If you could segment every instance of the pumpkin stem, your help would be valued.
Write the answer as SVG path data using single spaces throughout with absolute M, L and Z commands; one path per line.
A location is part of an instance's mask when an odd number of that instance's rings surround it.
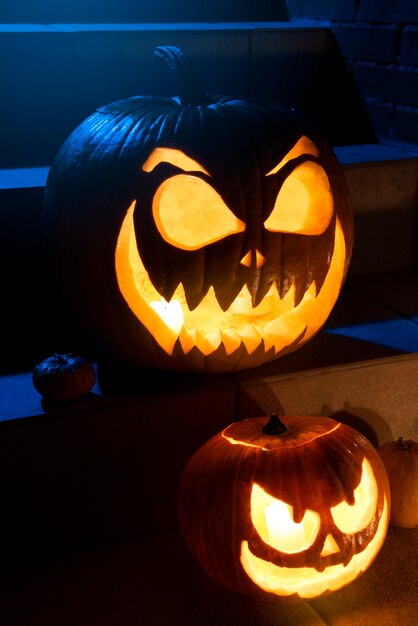
M 271 435 L 284 435 L 288 430 L 286 426 L 279 418 L 277 414 L 271 414 L 268 422 L 264 426 L 262 430 L 263 433 Z
M 412 446 L 412 440 L 406 440 L 402 437 L 399 437 L 397 441 L 397 449 L 400 450 L 406 450 L 411 448 Z
M 176 82 L 180 103 L 185 106 L 190 105 L 205 105 L 207 100 L 198 75 L 192 63 L 183 50 L 174 46 L 157 46 L 154 52 L 154 56 L 158 59 L 162 60 L 166 63 L 173 74 Z

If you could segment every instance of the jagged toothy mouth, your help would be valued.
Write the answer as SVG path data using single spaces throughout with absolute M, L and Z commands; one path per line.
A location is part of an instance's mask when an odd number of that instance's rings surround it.
M 242 289 L 227 311 L 222 310 L 211 287 L 197 308 L 190 310 L 187 305 L 183 285 L 178 286 L 170 302 L 166 302 L 150 284 L 145 287 L 145 277 L 142 273 L 140 290 L 150 306 L 158 315 L 163 323 L 173 332 L 175 339 L 179 340 L 185 354 L 195 346 L 205 354 L 209 354 L 217 349 L 222 342 L 228 355 L 244 344 L 249 355 L 263 343 L 265 352 L 277 346 L 279 337 L 281 337 L 281 345 L 302 335 L 306 329 L 306 324 L 295 315 L 294 300 L 294 289 L 290 289 L 283 300 L 279 298 L 275 284 L 271 287 L 268 293 L 257 307 L 252 307 L 250 294 L 246 285 Z M 315 295 L 315 287 L 313 283 L 306 297 L 313 299 Z
M 277 287 L 274 282 L 260 304 L 253 308 L 250 293 L 245 284 L 227 311 L 222 311 L 212 287 L 194 310 L 188 308 L 182 283 L 178 286 L 168 303 L 153 286 L 138 253 L 133 220 L 134 202 L 127 211 L 119 235 L 115 255 L 115 265 L 118 284 L 123 297 L 135 315 L 168 354 L 172 354 L 175 344 L 179 342 L 184 354 L 196 347 L 206 356 L 212 354 L 222 344 L 228 356 L 244 345 L 249 355 L 262 345 L 265 353 L 274 349 L 273 355 L 280 352 L 289 345 L 303 341 L 313 335 L 324 323 L 337 297 L 342 279 L 345 254 L 344 238 L 338 219 L 336 225 L 334 256 L 326 278 L 318 295 L 314 281 L 295 307 L 295 287 L 291 287 L 283 298 L 279 296 Z
M 388 504 L 385 497 L 383 511 L 376 534 L 363 551 L 353 556 L 347 567 L 342 563 L 327 566 L 320 572 L 310 567 L 281 567 L 255 556 L 251 551 L 247 541 L 241 542 L 241 563 L 248 577 L 265 591 L 282 596 L 288 596 L 296 594 L 302 598 L 312 598 L 326 592 L 338 589 L 346 585 L 359 576 L 361 572 L 365 571 L 374 559 L 382 544 L 386 535 L 389 512 Z

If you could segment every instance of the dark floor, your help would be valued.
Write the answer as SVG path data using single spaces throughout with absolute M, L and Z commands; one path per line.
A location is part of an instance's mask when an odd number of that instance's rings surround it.
M 160 533 L 147 539 L 71 556 L 61 560 L 9 571 L 0 578 L 0 623 L 4 626 L 272 626 L 400 626 L 415 626 L 418 604 L 416 563 L 418 556 L 418 529 L 399 529 L 391 527 L 386 541 L 374 564 L 357 580 L 348 587 L 320 600 L 283 606 L 276 600 L 261 601 L 241 596 L 221 587 L 204 574 L 190 556 L 180 536 L 176 533 Z

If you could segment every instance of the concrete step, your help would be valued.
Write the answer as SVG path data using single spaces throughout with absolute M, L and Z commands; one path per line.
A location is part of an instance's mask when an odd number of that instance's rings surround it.
M 120 99 L 140 94 L 175 95 L 175 87 L 166 67 L 152 59 L 156 45 L 176 45 L 182 47 L 194 61 L 208 92 L 271 98 L 289 106 L 294 106 L 316 124 L 333 145 L 374 142 L 374 136 L 370 124 L 336 41 L 327 23 L 306 21 L 294 25 L 288 22 L 262 22 L 201 24 L 0 24 L 0 54 L 3 61 L 0 68 L 0 82 L 3 96 L 0 101 L 0 168 L 16 168 L 48 165 L 68 134 L 99 106 Z
M 367 274 L 377 272 L 384 272 L 412 267 L 416 262 L 416 231 L 418 184 L 418 154 L 381 145 L 342 146 L 335 149 L 338 158 L 343 167 L 353 204 L 355 223 L 355 242 L 350 270 L 352 274 Z

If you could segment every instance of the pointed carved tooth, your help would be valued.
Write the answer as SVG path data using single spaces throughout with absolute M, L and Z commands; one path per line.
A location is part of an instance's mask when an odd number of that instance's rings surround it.
M 281 323 L 282 327 L 279 329 L 277 324 L 276 326 L 277 330 L 280 330 L 280 332 L 271 332 L 268 330 L 264 329 L 263 335 L 265 350 L 266 352 L 274 347 L 276 353 L 280 352 L 280 351 L 286 347 L 287 340 L 284 335 L 285 331 L 285 324 Z
M 212 349 L 212 351 L 215 351 L 219 346 L 221 342 L 221 334 L 219 329 L 215 329 L 206 335 L 206 339 L 208 344 Z
M 276 350 L 275 345 L 276 339 L 275 337 L 271 335 L 266 333 L 264 329 L 260 332 L 264 342 L 264 348 L 265 352 L 268 352 L 273 346 Z
M 155 289 L 159 296 L 161 296 L 165 301 L 169 302 L 176 298 L 176 294 L 179 288 L 179 284 L 177 280 L 168 280 L 163 284 L 159 285 L 158 280 L 159 279 L 158 275 L 154 277 L 150 271 L 149 276 L 152 286 L 158 285 Z
M 213 288 L 211 287 L 206 294 L 199 306 L 195 309 L 191 311 L 184 307 L 185 311 L 185 324 L 189 329 L 194 328 L 199 328 L 204 329 L 204 332 L 208 334 L 220 326 L 220 320 L 224 319 L 224 314 L 220 309 L 217 302 Z
M 266 325 L 264 329 L 265 343 L 266 345 L 274 345 L 276 353 L 292 343 L 302 334 L 306 327 L 306 324 L 295 318 L 295 316 L 288 314 L 280 317 Z
M 204 291 L 204 290 L 193 291 L 193 290 L 189 288 L 184 291 L 184 298 L 187 304 L 188 309 L 192 312 L 199 307 L 204 300 L 207 295 L 208 290 Z
M 183 327 L 180 333 L 179 339 L 184 353 L 187 354 L 195 345 L 195 340 L 194 331 L 190 331 L 185 327 Z
M 283 278 L 283 276 L 279 283 L 278 290 L 279 296 L 281 300 L 285 299 L 290 289 L 292 289 L 293 285 L 292 281 L 288 278 Z
M 264 345 L 266 351 L 270 349 L 273 345 L 276 353 L 280 350 L 285 347 L 286 343 L 286 333 L 288 330 L 288 326 L 282 316 L 271 322 L 269 322 L 263 331 Z
M 206 335 L 198 329 L 194 329 L 195 340 L 196 346 L 204 355 L 209 355 L 213 350 L 210 344 L 207 339 Z
M 241 285 L 237 284 L 226 287 L 222 283 L 213 285 L 214 290 L 216 299 L 223 312 L 225 312 L 228 310 L 232 303 L 240 292 L 242 287 Z
M 221 338 L 227 355 L 231 354 L 240 347 L 241 343 L 241 339 L 237 332 L 233 329 L 225 329 L 221 331 Z
M 202 332 L 197 329 L 188 330 L 187 328 L 183 327 L 179 337 L 183 351 L 186 354 L 196 347 L 205 355 L 211 354 L 214 350 L 215 351 L 221 342 L 220 330 L 211 333 L 207 336 Z
M 209 307 L 211 311 L 215 308 L 219 308 L 215 293 L 213 286 L 210 286 L 206 292 L 201 302 L 200 308 L 202 309 L 206 307 Z
M 183 303 L 186 301 L 184 288 L 182 283 L 179 283 L 175 290 L 173 294 L 172 299 L 177 299 L 179 302 Z
M 260 335 L 254 326 L 252 325 L 239 330 L 239 335 L 247 350 L 249 354 L 255 351 L 259 346 L 261 342 L 261 338 Z
M 270 293 L 271 289 L 270 288 L 269 292 L 257 307 L 253 307 L 250 294 L 247 285 L 245 285 L 231 305 L 229 311 L 235 314 L 246 316 L 259 316 L 269 314 L 274 305 L 274 295 Z
M 307 293 L 313 299 L 315 299 L 317 295 L 317 285 L 315 279 L 314 279 L 309 287 L 305 295 L 306 298 Z
M 281 297 L 281 308 L 282 312 L 284 312 L 288 310 L 293 309 L 295 305 L 295 288 L 294 284 L 291 284 L 289 288 L 283 297 Z

